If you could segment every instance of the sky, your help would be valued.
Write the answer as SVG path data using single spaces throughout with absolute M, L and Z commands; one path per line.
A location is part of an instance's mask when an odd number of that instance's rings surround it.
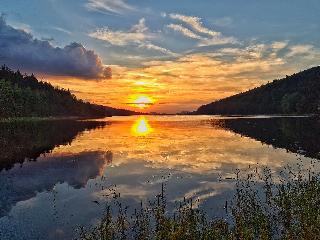
M 115 107 L 148 112 L 164 112 L 171 113 L 196 110 L 200 105 L 238 93 L 320 64 L 320 0 L 270 0 L 266 1 L 248 0 L 164 0 L 160 1 L 146 0 L 0 0 L 0 63 L 27 73 L 34 73 L 40 79 L 70 90 L 78 97 L 94 103 Z

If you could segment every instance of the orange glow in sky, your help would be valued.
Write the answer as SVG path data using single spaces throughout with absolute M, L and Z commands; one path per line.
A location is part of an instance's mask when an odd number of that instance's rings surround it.
M 70 90 L 79 98 L 95 103 L 118 108 L 123 108 L 135 111 L 145 112 L 174 113 L 182 111 L 193 111 L 203 104 L 209 103 L 215 100 L 235 94 L 260 85 L 268 80 L 279 78 L 290 72 L 295 72 L 291 69 L 282 67 L 284 61 L 271 55 L 268 59 L 258 59 L 241 55 L 236 62 L 228 62 L 218 59 L 213 56 L 206 56 L 202 54 L 193 54 L 173 60 L 145 62 L 143 67 L 127 67 L 114 65 L 110 66 L 112 70 L 112 79 L 108 79 L 96 81 L 66 77 L 46 76 L 43 78 L 53 84 Z
M 146 62 L 144 67 L 140 67 L 132 68 L 114 65 L 110 66 L 112 69 L 112 79 L 108 79 L 96 81 L 66 77 L 46 76 L 43 78 L 53 84 L 70 90 L 79 98 L 95 103 L 118 108 L 123 108 L 135 111 L 145 112 L 174 113 L 182 111 L 193 111 L 203 104 L 235 94 L 260 85 L 266 81 L 265 79 L 275 79 L 293 71 L 282 66 L 283 62 L 272 56 L 267 59 L 255 59 L 242 57 L 235 63 L 228 63 L 210 56 L 204 56 L 200 54 L 193 54 L 193 55 L 170 61 Z

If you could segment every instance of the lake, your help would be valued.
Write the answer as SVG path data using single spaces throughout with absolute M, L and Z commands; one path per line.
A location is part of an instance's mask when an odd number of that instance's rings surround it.
M 106 203 L 114 191 L 120 193 L 123 201 L 132 208 L 149 199 L 154 199 L 164 185 L 168 201 L 172 206 L 185 197 L 195 199 L 199 207 L 216 216 L 226 217 L 224 208 L 226 200 L 232 199 L 236 174 L 256 168 L 270 167 L 275 175 L 280 175 L 284 167 L 302 164 L 306 168 L 320 159 L 320 145 L 318 140 L 320 136 L 319 119 L 314 117 L 272 117 L 266 116 L 246 117 L 188 116 L 129 116 L 83 121 L 68 120 L 16 122 L 12 123 L 4 122 L 0 123 L 0 239 L 71 239 L 75 236 L 77 227 L 94 225 L 102 216 Z

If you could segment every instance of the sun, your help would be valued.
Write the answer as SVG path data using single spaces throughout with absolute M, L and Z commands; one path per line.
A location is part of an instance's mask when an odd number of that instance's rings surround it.
M 130 104 L 134 106 L 135 107 L 142 109 L 146 108 L 154 104 L 155 100 L 153 98 L 146 95 L 136 95 L 138 96 L 134 96 L 131 98 L 132 100 Z

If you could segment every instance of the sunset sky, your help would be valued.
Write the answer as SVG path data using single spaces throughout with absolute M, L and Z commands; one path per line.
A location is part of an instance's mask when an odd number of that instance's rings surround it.
M 63 88 L 69 88 L 78 97 L 99 104 L 148 112 L 166 112 L 170 113 L 195 110 L 201 105 L 248 89 L 307 68 L 319 65 L 320 55 L 320 0 L 270 0 L 266 1 L 248 0 L 209 0 L 205 1 L 183 0 L 178 1 L 124 0 L 0 0 L 0 64 L 5 64 L 14 69 L 19 69 L 23 72 L 34 72 L 39 79 L 48 81 Z

